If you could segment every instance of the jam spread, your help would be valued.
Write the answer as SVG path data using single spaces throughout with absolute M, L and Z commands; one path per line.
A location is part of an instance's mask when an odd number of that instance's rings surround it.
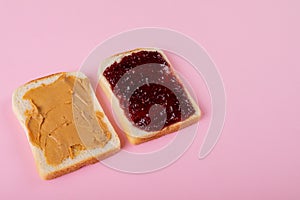
M 129 121 L 131 121 L 134 126 L 146 131 L 158 131 L 177 122 L 183 121 L 195 113 L 195 111 L 182 85 L 171 69 L 168 63 L 160 53 L 156 51 L 140 51 L 124 57 L 119 62 L 115 62 L 110 66 L 106 68 L 103 74 L 109 83 L 113 92 L 118 98 L 120 105 Z

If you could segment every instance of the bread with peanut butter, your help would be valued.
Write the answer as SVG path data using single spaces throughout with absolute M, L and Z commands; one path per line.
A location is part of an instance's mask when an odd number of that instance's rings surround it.
M 79 72 L 63 72 L 44 77 L 31 81 L 16 89 L 13 94 L 12 103 L 14 112 L 25 131 L 40 175 L 44 179 L 51 179 L 71 172 L 89 164 L 95 163 L 117 152 L 120 148 L 120 141 L 114 129 L 105 115 L 103 110 L 98 101 L 87 77 L 83 74 Z
M 176 131 L 197 122 L 200 118 L 201 112 L 198 106 L 185 87 L 180 78 L 176 73 L 174 69 L 164 52 L 156 48 L 140 48 L 111 56 L 102 62 L 98 72 L 99 80 L 99 84 L 112 104 L 113 109 L 120 125 L 129 140 L 133 144 L 138 144 L 152 140 L 162 136 Z

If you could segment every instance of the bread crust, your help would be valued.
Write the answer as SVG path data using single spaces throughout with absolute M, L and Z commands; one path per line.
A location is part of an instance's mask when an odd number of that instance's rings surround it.
M 122 128 L 125 133 L 127 138 L 128 138 L 129 142 L 135 145 L 139 144 L 156 139 L 163 136 L 177 131 L 190 125 L 198 122 L 201 116 L 201 111 L 185 87 L 184 88 L 185 92 L 187 93 L 188 97 L 196 111 L 195 114 L 191 116 L 187 119 L 183 121 L 178 122 L 166 127 L 159 131 L 151 132 L 144 132 L 144 136 L 139 136 L 132 133 L 132 129 L 136 130 L 129 120 L 127 118 L 124 113 L 123 109 L 118 108 L 118 114 L 122 116 L 118 118 L 118 119 L 121 124 Z M 171 69 L 176 77 L 181 83 L 183 85 L 179 78 L 174 71 L 172 66 L 170 62 L 166 56 L 161 50 L 154 48 L 139 48 L 121 53 L 116 54 L 106 59 L 101 65 L 98 72 L 99 82 L 98 82 L 100 86 L 111 103 L 113 99 L 117 101 L 116 97 L 110 87 L 110 85 L 106 79 L 103 75 L 104 70 L 112 64 L 122 58 L 133 53 L 141 51 L 157 51 L 162 54 L 164 58 L 168 63 Z
M 42 178 L 46 180 L 50 180 L 61 176 L 72 172 L 77 170 L 83 167 L 84 166 L 91 164 L 93 164 L 100 161 L 95 158 L 90 158 L 88 159 L 83 161 L 68 167 L 64 168 L 61 169 L 47 174 L 41 175 Z
M 50 180 L 59 177 L 77 170 L 87 165 L 94 164 L 108 157 L 109 157 L 115 153 L 116 153 L 121 149 L 114 149 L 114 150 L 107 152 L 104 154 L 96 158 L 97 157 L 92 157 L 88 158 L 68 167 L 66 167 L 50 173 L 44 174 L 41 171 L 40 173 L 41 177 L 45 180 Z
M 45 82 L 50 79 L 49 84 L 56 80 L 62 75 L 70 75 L 75 76 L 78 78 L 86 78 L 86 76 L 79 72 L 60 72 L 54 74 L 48 75 L 28 82 L 15 90 L 12 97 L 12 102 L 13 110 L 18 119 L 26 133 L 27 139 L 31 148 L 37 168 L 39 174 L 42 179 L 48 180 L 67 174 L 85 166 L 91 164 L 93 164 L 112 155 L 120 150 L 120 141 L 112 126 L 108 120 L 105 115 L 105 122 L 108 126 L 112 136 L 111 140 L 106 145 L 103 149 L 99 148 L 88 150 L 84 150 L 79 153 L 74 159 L 69 158 L 65 160 L 57 166 L 51 166 L 47 164 L 43 151 L 39 148 L 35 146 L 31 143 L 29 138 L 28 131 L 25 124 L 26 117 L 24 114 L 24 110 L 27 110 L 23 107 L 26 102 L 27 101 L 22 99 L 22 94 L 26 92 L 26 90 L 31 89 L 30 87 L 32 84 L 32 88 L 38 87 L 39 83 Z M 99 111 L 104 112 L 99 103 L 92 89 L 91 93 L 94 103 L 98 107 L 94 107 L 95 111 Z
M 54 76 L 66 74 L 66 72 L 59 72 L 52 74 L 48 75 L 38 78 L 37 78 L 33 80 L 31 80 L 24 84 L 25 85 L 35 82 L 36 82 L 49 78 Z

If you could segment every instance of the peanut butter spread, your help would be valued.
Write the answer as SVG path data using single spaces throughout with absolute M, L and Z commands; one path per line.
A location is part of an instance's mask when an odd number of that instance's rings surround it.
M 74 76 L 67 76 L 64 72 L 57 80 L 52 83 L 47 85 L 43 84 L 36 88 L 30 90 L 22 97 L 25 99 L 30 101 L 32 109 L 25 112 L 26 118 L 26 126 L 28 130 L 31 143 L 40 148 L 43 152 L 46 158 L 47 163 L 54 166 L 60 164 L 65 158 L 73 158 L 80 153 L 80 151 L 87 149 L 92 149 L 102 147 L 110 140 L 111 136 L 107 126 L 103 121 L 103 113 L 94 111 L 94 105 L 91 93 L 90 85 L 88 79 L 77 78 Z

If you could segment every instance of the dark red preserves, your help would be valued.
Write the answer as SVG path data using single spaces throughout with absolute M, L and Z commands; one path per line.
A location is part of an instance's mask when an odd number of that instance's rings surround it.
M 165 127 L 184 120 L 188 118 L 195 113 L 194 109 L 186 94 L 182 85 L 176 77 L 167 62 L 159 52 L 153 51 L 141 51 L 124 57 L 120 62 L 115 62 L 110 66 L 106 68 L 103 74 L 109 83 L 113 92 L 117 97 L 122 108 L 126 116 L 133 125 L 145 131 L 159 131 Z

